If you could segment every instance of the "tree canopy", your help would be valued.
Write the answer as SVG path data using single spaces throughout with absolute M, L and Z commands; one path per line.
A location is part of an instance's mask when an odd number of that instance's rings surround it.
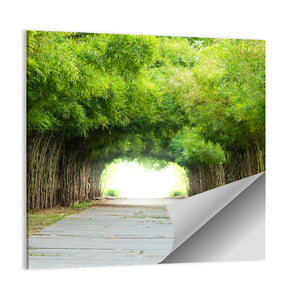
M 73 180 L 79 186 L 73 194 L 89 194 L 92 176 L 96 172 L 95 189 L 99 189 L 99 177 L 104 166 L 116 158 L 136 159 L 154 166 L 163 166 L 169 162 L 175 162 L 186 168 L 190 175 L 190 184 L 204 170 L 211 183 L 202 189 L 210 188 L 264 170 L 265 110 L 265 41 L 174 37 L 58 32 L 27 31 L 27 135 L 31 153 L 27 153 L 27 165 L 30 204 L 44 193 L 46 198 L 51 194 L 53 198 L 67 197 L 64 190 L 70 181 L 66 179 L 72 172 Z M 47 176 L 54 184 L 43 192 L 39 187 L 36 171 L 51 161 L 54 169 Z M 58 171 L 62 165 L 70 171 Z M 216 177 L 221 179 L 213 184 Z

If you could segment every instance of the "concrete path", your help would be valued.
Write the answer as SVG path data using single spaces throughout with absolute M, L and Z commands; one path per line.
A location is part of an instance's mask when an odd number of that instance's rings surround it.
M 45 268 L 83 267 L 115 265 L 149 264 L 158 263 L 162 260 L 169 254 L 172 247 L 174 234 L 172 225 L 168 213 L 162 200 L 144 201 L 143 205 L 136 206 L 136 200 L 126 199 L 124 203 L 110 202 L 103 205 L 95 206 L 78 214 L 68 216 L 56 223 L 45 228 L 28 239 L 28 269 Z

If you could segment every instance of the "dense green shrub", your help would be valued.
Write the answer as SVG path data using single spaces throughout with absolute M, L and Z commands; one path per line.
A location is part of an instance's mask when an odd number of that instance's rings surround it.
M 104 193 L 108 196 L 114 196 L 114 197 L 118 196 L 118 192 L 117 191 L 112 189 L 109 189 Z

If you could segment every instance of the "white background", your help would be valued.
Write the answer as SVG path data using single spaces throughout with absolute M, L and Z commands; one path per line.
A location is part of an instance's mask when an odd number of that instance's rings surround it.
M 28 1 L 5 1 L 1 5 L 1 65 L 1 155 L 1 257 L 1 285 L 0 294 L 2 299 L 186 299 L 299 299 L 299 257 L 300 253 L 299 240 L 300 219 L 299 192 L 299 136 L 299 80 L 299 21 L 297 1 L 211 1 L 87 1 Z M 267 43 L 267 255 L 266 261 L 229 263 L 206 263 L 121 267 L 32 271 L 25 270 L 24 265 L 25 183 L 24 148 L 25 125 L 24 86 L 24 33 L 27 29 L 168 35 L 266 39 Z

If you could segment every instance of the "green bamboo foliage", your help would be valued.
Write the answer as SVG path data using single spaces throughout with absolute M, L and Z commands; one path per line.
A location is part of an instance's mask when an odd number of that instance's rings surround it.
M 207 141 L 220 144 L 226 157 L 224 164 L 225 177 L 226 183 L 233 181 L 264 171 L 265 138 L 265 41 L 237 40 L 222 40 L 201 50 L 197 64 L 193 70 L 195 83 L 188 100 L 197 131 Z
M 170 162 L 175 162 L 186 168 L 189 181 L 189 196 L 259 172 L 264 171 L 265 151 L 265 45 L 263 41 L 190 38 L 55 32 L 29 31 L 27 37 L 27 209 L 42 209 L 59 205 L 67 206 L 86 199 L 94 199 L 101 195 L 100 184 L 102 172 L 107 164 L 117 158 L 135 159 L 148 165 L 163 167 Z

